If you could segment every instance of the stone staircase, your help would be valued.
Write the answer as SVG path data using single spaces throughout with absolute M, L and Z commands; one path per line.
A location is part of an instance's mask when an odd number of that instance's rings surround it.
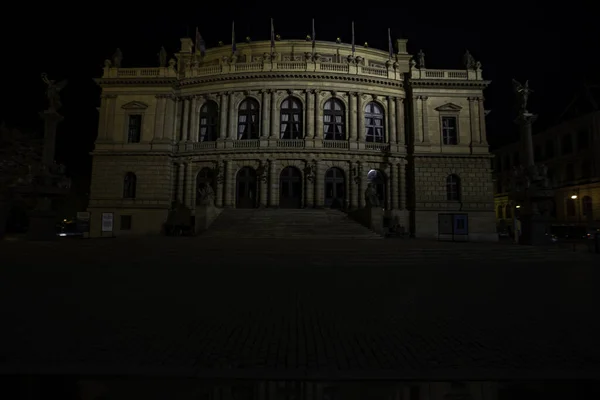
M 251 238 L 326 239 L 352 238 L 367 239 L 382 239 L 382 237 L 351 219 L 344 213 L 338 210 L 328 209 L 226 209 L 221 214 L 212 224 L 208 230 L 200 235 L 204 237 Z

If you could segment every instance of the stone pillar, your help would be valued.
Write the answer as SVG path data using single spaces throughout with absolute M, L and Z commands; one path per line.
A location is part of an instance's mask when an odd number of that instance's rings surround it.
M 423 143 L 422 119 L 421 117 L 422 105 L 422 101 L 420 96 L 413 96 L 412 109 L 413 113 L 412 124 L 412 129 L 413 139 L 415 144 L 419 144 Z
M 407 187 L 406 182 L 406 169 L 405 160 L 403 160 L 397 166 L 398 170 L 399 192 L 399 209 L 406 209 L 406 191 Z
M 219 94 L 220 98 L 220 114 L 219 135 L 219 139 L 224 141 L 227 137 L 227 116 L 228 112 L 227 108 L 227 93 L 223 92 Z
M 396 210 L 400 209 L 399 202 L 400 198 L 399 189 L 400 183 L 401 185 L 400 176 L 399 163 L 395 163 L 390 166 L 390 173 L 391 189 L 390 187 L 391 195 L 391 199 L 390 208 Z
M 389 95 L 387 99 L 388 101 L 388 137 L 387 142 L 392 144 L 396 144 L 397 140 L 396 135 L 396 115 L 395 102 L 395 98 Z
M 64 118 L 54 110 L 46 110 L 40 113 L 41 118 L 44 120 L 44 134 L 43 155 L 42 160 L 44 165 L 52 165 L 54 160 L 55 153 L 56 137 L 56 132 L 57 126 Z
M 191 210 L 195 210 L 194 203 L 195 182 L 194 177 L 193 164 L 191 160 L 188 160 L 186 164 L 186 195 L 185 195 L 187 207 Z
M 188 139 L 189 127 L 190 105 L 190 101 L 188 97 L 186 97 L 183 101 L 183 126 L 180 138 L 181 141 L 187 141 Z
M 223 207 L 223 202 L 224 186 L 223 184 L 224 180 L 222 179 L 223 175 L 221 175 L 220 179 L 218 175 L 216 178 L 216 206 L 219 207 Z M 215 169 L 219 169 L 221 172 L 219 173 L 223 174 L 223 166 L 222 166 L 220 161 L 218 161 L 215 165 Z
M 184 204 L 184 195 L 185 173 L 185 163 L 181 162 L 177 164 L 178 166 L 178 173 L 177 194 L 177 199 L 180 203 Z
M 154 134 L 154 141 L 161 141 L 163 140 L 165 124 L 166 103 L 167 99 L 164 95 L 157 95 L 155 115 Z
M 260 193 L 259 202 L 260 207 L 267 207 L 269 203 L 268 202 L 268 189 L 270 182 L 270 176 L 268 176 L 266 182 L 262 180 L 259 180 L 260 189 Z M 269 164 L 269 160 L 261 160 L 260 165 L 264 170 L 270 172 L 268 162 Z M 264 93 L 263 96 L 264 99 Z
M 277 93 L 276 89 L 271 91 L 270 110 L 270 114 L 271 119 L 270 126 L 270 138 L 274 139 L 279 138 L 279 134 L 278 129 L 279 128 L 277 108 Z
M 386 180 L 385 185 L 386 185 L 384 205 L 385 209 L 391 209 L 392 207 L 393 188 L 392 187 L 392 177 L 393 173 L 392 170 L 393 168 L 391 164 L 388 164 L 388 173 L 385 174 L 386 178 Z
M 235 188 L 235 182 L 232 182 L 232 179 L 236 179 L 232 175 L 232 168 L 231 161 L 223 161 L 224 165 L 223 169 L 224 183 L 224 207 L 233 207 L 232 196 L 233 192 Z
M 306 97 L 306 125 L 305 138 L 310 138 L 310 139 L 314 138 L 315 134 L 315 111 L 314 90 L 310 89 L 305 91 Z
M 228 101 L 229 105 L 228 106 L 229 113 L 228 134 L 229 132 L 228 138 L 232 140 L 236 140 L 238 138 L 237 131 L 236 117 L 237 113 L 235 111 L 234 103 L 235 97 L 233 92 L 229 92 L 228 95 L 229 96 Z
M 101 102 L 99 120 L 98 140 L 101 141 L 109 141 L 107 142 L 115 141 L 114 129 L 114 122 L 116 107 L 116 95 L 106 94 L 101 96 Z M 122 141 L 122 139 L 118 139 L 117 141 Z
M 180 139 L 180 132 L 182 128 L 183 106 L 183 100 L 179 97 L 175 97 L 174 100 L 174 118 L 172 130 L 172 139 L 173 143 L 177 143 Z
M 267 138 L 269 135 L 269 116 L 270 90 L 261 90 L 261 98 L 262 102 L 261 107 L 261 116 L 262 116 L 261 120 L 260 137 L 263 138 Z
M 190 123 L 188 135 L 188 141 L 192 141 L 197 142 L 199 128 L 198 119 L 198 100 L 197 96 L 193 96 L 191 102 L 190 119 Z
M 357 99 L 357 107 L 358 129 L 358 141 L 363 143 L 366 142 L 366 136 L 365 121 L 364 114 L 365 100 L 365 95 L 359 93 Z
M 423 139 L 423 143 L 430 143 L 429 129 L 428 118 L 428 106 L 427 102 L 428 98 L 427 96 L 421 96 L 421 102 L 422 110 L 421 114 L 422 118 L 421 124 L 422 124 Z
M 324 190 L 324 172 L 325 174 L 324 167 L 322 161 L 317 160 L 316 164 L 315 173 L 315 198 L 314 205 L 315 203 L 315 208 L 319 208 L 324 206 L 324 198 L 323 194 Z
M 99 113 L 98 126 L 98 132 L 97 141 L 107 141 L 108 137 L 107 136 L 107 118 L 108 112 L 107 108 L 110 101 L 106 95 L 101 95 L 101 101 L 100 106 L 98 109 Z
M 532 135 L 532 124 L 537 120 L 537 115 L 526 112 L 520 114 L 515 121 L 519 126 L 521 142 L 520 161 L 522 165 L 526 167 L 530 167 L 534 165 L 534 153 Z
M 357 192 L 358 190 L 357 196 L 358 194 L 358 206 L 359 208 L 363 208 L 365 207 L 365 203 L 364 194 L 366 188 L 365 181 L 366 183 L 366 178 L 365 174 L 363 170 L 363 163 L 359 161 L 356 166 L 358 175 Z
M 469 110 L 470 132 L 471 132 L 470 143 L 471 146 L 479 144 L 478 131 L 477 117 L 475 109 L 475 101 L 478 99 L 475 97 L 468 97 Z M 459 140 L 460 143 L 460 137 Z
M 163 133 L 163 139 L 172 143 L 173 139 L 174 126 L 176 117 L 175 114 L 176 110 L 176 106 L 175 99 L 171 96 L 165 98 L 165 105 L 166 109 L 165 114 L 165 125 Z
M 315 90 L 315 103 L 314 105 L 315 123 L 314 139 L 320 138 L 323 138 L 323 111 L 321 105 L 320 107 L 321 100 L 323 93 L 319 90 Z
M 400 146 L 405 144 L 405 124 L 404 103 L 403 105 L 404 99 L 399 97 L 396 100 L 396 122 L 397 142 Z
M 357 142 L 357 131 L 358 133 L 357 124 L 358 120 L 357 119 L 357 101 L 355 92 L 349 92 L 348 94 L 349 102 L 348 100 L 349 108 L 348 112 L 349 132 L 349 137 L 351 142 Z
M 488 145 L 487 139 L 486 126 L 485 114 L 484 103 L 484 98 L 479 96 L 478 100 L 478 106 L 479 128 L 479 143 L 483 145 Z
M 269 196 L 268 194 L 269 200 L 269 207 L 278 207 L 278 186 L 279 182 L 277 162 L 276 160 L 270 160 L 269 163 Z

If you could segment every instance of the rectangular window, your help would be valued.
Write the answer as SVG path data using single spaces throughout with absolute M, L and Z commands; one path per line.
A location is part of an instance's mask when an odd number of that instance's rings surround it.
M 131 230 L 132 222 L 132 216 L 130 215 L 121 215 L 120 218 L 120 230 Z
M 442 137 L 444 145 L 457 145 L 458 143 L 457 121 L 457 117 L 445 116 L 442 119 Z
M 141 129 L 142 115 L 138 114 L 129 115 L 128 127 L 128 143 L 139 143 L 141 139 Z

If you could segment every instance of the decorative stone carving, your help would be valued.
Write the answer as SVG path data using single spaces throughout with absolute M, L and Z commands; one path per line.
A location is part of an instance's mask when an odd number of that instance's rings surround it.
M 270 54 L 265 52 L 263 55 L 263 61 L 269 61 L 271 60 L 271 56 Z
M 205 205 L 214 206 L 215 197 L 215 193 L 211 186 L 212 185 L 205 184 L 203 188 L 198 189 L 199 201 L 200 205 Z
M 375 186 L 371 183 L 368 183 L 367 187 L 365 191 L 365 202 L 366 208 L 379 207 L 380 207 L 380 203 Z
M 167 66 L 167 53 L 164 47 L 161 47 L 161 48 L 158 54 L 159 62 L 159 66 L 164 68 L 165 67 Z
M 414 58 L 414 57 L 410 59 L 410 69 L 414 69 L 415 68 L 417 63 L 416 62 Z
M 67 85 L 67 80 L 64 80 L 57 83 L 55 80 L 48 79 L 47 73 L 42 73 L 41 77 L 43 81 L 47 86 L 46 91 L 46 95 L 49 103 L 48 110 L 55 112 L 62 106 L 60 99 L 60 91 Z
M 111 60 L 107 59 L 105 60 L 104 61 L 104 67 L 107 68 L 111 68 L 112 64 Z
M 123 57 L 122 53 L 120 49 L 121 48 L 117 48 L 115 52 L 112 57 L 113 64 L 115 68 L 121 68 L 121 65 Z
M 420 69 L 424 69 L 425 67 L 425 53 L 422 51 L 424 50 L 419 50 L 419 53 L 417 54 L 418 60 L 418 68 Z
M 476 62 L 474 58 L 467 49 L 466 52 L 463 57 L 463 63 L 466 69 L 470 70 L 475 68 Z
M 169 67 L 171 68 L 175 68 L 177 64 L 177 61 L 173 58 L 172 57 L 169 61 Z
M 523 85 L 514 79 L 513 78 L 513 90 L 516 96 L 516 102 L 520 112 L 523 113 L 527 113 L 527 105 L 529 94 L 534 91 L 529 88 L 528 79 Z
M 331 96 L 333 97 L 337 97 L 337 91 L 333 90 L 331 92 Z
M 372 99 L 372 100 L 377 101 L 378 97 L 378 95 L 374 94 L 371 95 Z

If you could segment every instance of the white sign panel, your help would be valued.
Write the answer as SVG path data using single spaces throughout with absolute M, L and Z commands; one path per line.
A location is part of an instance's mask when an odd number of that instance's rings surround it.
M 88 212 L 77 212 L 77 219 L 83 221 L 88 221 L 90 218 L 90 213 Z
M 113 231 L 114 219 L 114 214 L 112 213 L 102 213 L 102 232 L 111 232 Z

